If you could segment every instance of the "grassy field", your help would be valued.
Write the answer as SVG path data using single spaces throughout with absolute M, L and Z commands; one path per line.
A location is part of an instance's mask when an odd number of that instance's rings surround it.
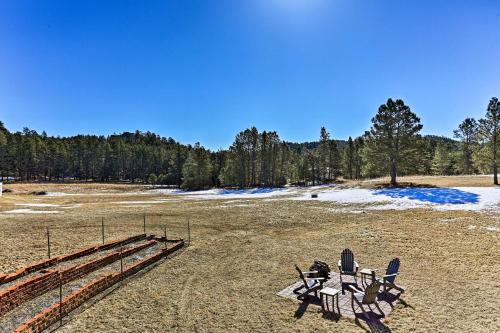
M 355 332 L 369 331 L 402 332 L 492 332 L 500 330 L 499 310 L 500 234 L 490 227 L 500 227 L 500 215 L 490 212 L 440 211 L 417 209 L 352 213 L 339 211 L 336 204 L 329 202 L 251 199 L 237 200 L 181 200 L 178 196 L 145 194 L 141 185 L 102 185 L 96 184 L 54 185 L 16 184 L 4 186 L 14 191 L 0 198 L 0 237 L 3 245 L 0 251 L 0 271 L 4 272 L 46 257 L 45 227 L 50 226 L 54 255 L 101 241 L 100 220 L 105 219 L 107 239 L 143 232 L 143 214 L 148 214 L 146 231 L 161 234 L 165 225 L 171 237 L 186 237 L 186 219 L 190 217 L 192 228 L 192 245 L 183 252 L 138 278 L 133 279 L 91 307 L 73 317 L 60 331 L 65 332 Z M 341 251 L 347 247 L 352 249 L 361 266 L 385 267 L 390 259 L 397 256 L 401 259 L 399 283 L 408 288 L 401 301 L 381 327 L 376 329 L 350 319 L 331 320 L 324 318 L 319 310 L 311 306 L 303 313 L 298 311 L 300 303 L 278 297 L 275 293 L 297 280 L 294 263 L 306 269 L 314 259 L 325 260 L 334 269 Z M 406 177 L 405 182 L 441 186 L 487 186 L 491 179 L 486 177 Z M 8 214 L 3 212 L 20 208 L 60 212 L 53 214 Z M 72 193 L 77 195 L 52 197 L 29 195 L 33 190 Z M 386 180 L 345 182 L 343 186 L 371 187 Z M 24 203 L 38 206 L 18 206 Z

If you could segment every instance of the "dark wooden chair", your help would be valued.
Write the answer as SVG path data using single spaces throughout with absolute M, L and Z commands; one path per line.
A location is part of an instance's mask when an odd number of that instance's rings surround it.
M 377 278 L 377 282 L 379 282 L 383 287 L 383 292 L 386 293 L 391 289 L 395 289 L 403 293 L 404 289 L 400 287 L 395 284 L 395 280 L 399 273 L 398 273 L 400 265 L 400 261 L 399 258 L 395 258 L 390 261 L 385 274 L 379 278 Z
M 348 275 L 353 276 L 356 284 L 357 284 L 357 276 L 359 268 L 359 267 L 358 263 L 354 260 L 354 256 L 352 251 L 349 249 L 344 249 L 341 254 L 341 258 L 338 262 L 338 266 L 340 275 L 340 282 L 342 286 L 343 282 L 342 276 L 344 275 Z
M 318 273 L 315 271 L 301 271 L 297 264 L 295 267 L 298 272 L 301 279 L 303 283 L 303 285 L 296 288 L 292 291 L 296 294 L 298 294 L 297 299 L 301 300 L 305 298 L 309 293 L 314 293 L 315 297 L 318 297 L 318 290 L 322 289 L 325 278 L 315 277 L 306 277 L 305 275 Z
M 352 292 L 351 304 L 354 314 L 356 313 L 354 306 L 356 302 L 360 308 L 363 312 L 364 316 L 369 320 L 370 319 L 363 305 L 367 305 L 371 309 L 370 305 L 375 305 L 379 311 L 382 317 L 385 317 L 385 315 L 381 309 L 377 301 L 377 298 L 381 284 L 377 280 L 371 284 L 363 291 L 362 291 L 354 286 L 353 285 L 349 286 Z

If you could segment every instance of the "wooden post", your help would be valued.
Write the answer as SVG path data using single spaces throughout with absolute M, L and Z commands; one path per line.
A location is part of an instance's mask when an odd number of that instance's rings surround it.
M 102 217 L 101 220 L 101 224 L 102 240 L 103 245 L 105 242 L 104 224 L 104 217 Z
M 188 216 L 187 220 L 188 230 L 188 246 L 190 246 L 191 238 L 190 220 Z
M 143 217 L 143 233 L 146 234 L 146 214 L 144 214 Z
M 51 259 L 50 241 L 50 233 L 49 228 L 48 226 L 46 230 L 47 234 L 47 246 L 48 254 L 48 258 Z
M 60 322 L 60 326 L 62 326 L 63 314 L 62 309 L 63 305 L 62 300 L 62 275 L 60 272 L 59 277 L 59 310 Z

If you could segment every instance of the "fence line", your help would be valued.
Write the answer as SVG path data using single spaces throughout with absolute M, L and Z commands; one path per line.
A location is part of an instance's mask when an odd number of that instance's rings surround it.
M 104 245 L 107 235 L 109 240 L 109 234 L 115 234 L 115 238 L 118 231 L 125 231 L 126 234 L 134 234 L 141 229 L 141 225 L 133 222 L 122 224 L 109 223 L 103 216 L 99 224 L 92 224 L 69 226 L 54 225 L 17 227 L 15 226 L 1 226 L 0 230 L 5 229 L 10 229 L 17 234 L 24 230 L 29 231 L 32 236 L 37 234 L 36 230 L 45 230 L 47 256 L 49 260 L 52 256 L 52 244 L 57 243 L 57 231 L 61 231 L 75 234 L 75 230 L 89 229 L 96 230 L 101 230 L 100 240 Z M 167 239 L 167 227 L 172 238 L 176 238 L 187 239 L 187 247 L 191 242 L 191 221 L 190 217 L 180 218 L 176 216 L 168 221 L 154 221 L 159 218 L 172 217 L 171 215 L 155 214 L 149 215 L 143 214 L 142 219 L 142 230 L 144 234 L 147 231 L 152 234 L 156 231 L 160 236 L 163 230 L 164 238 Z M 111 218 L 111 221 L 116 220 Z M 108 236 L 105 232 L 108 231 Z

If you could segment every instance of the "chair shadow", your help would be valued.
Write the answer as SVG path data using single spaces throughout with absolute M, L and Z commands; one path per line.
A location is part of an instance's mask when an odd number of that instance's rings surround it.
M 406 307 L 412 308 L 410 309 L 415 310 L 415 307 L 407 303 L 404 299 L 400 298 L 399 299 L 399 305 L 400 303 L 403 307 L 407 308 Z
M 350 286 L 352 286 L 358 289 L 365 289 L 360 287 L 357 282 L 342 282 L 341 287 L 341 291 L 343 295 L 347 292 L 350 293 L 351 291 Z
M 296 319 L 300 319 L 304 314 L 307 310 L 308 306 L 311 304 L 321 306 L 320 299 L 317 297 L 309 295 L 308 295 L 304 297 L 304 298 L 295 312 L 294 316 Z
M 355 319 L 356 325 L 363 329 L 367 332 L 378 333 L 388 333 L 392 332 L 390 328 L 381 322 L 383 316 L 379 314 L 372 311 L 366 311 L 367 318 L 364 313 L 355 313 Z M 364 327 L 362 323 L 364 323 L 368 328 Z
M 329 312 L 325 312 L 322 317 L 323 319 L 331 321 L 338 322 L 341 318 L 342 317 L 339 313 L 330 311 Z

